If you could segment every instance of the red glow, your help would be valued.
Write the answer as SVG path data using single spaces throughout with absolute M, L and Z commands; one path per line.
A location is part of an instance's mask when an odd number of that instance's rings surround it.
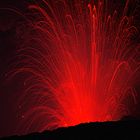
M 25 82 L 25 86 L 27 88 L 22 96 L 19 100 L 20 108 L 22 111 L 22 120 L 17 131 L 25 132 L 34 131 L 41 131 L 47 129 L 52 129 L 65 126 L 69 126 L 87 122 L 119 120 L 124 115 L 129 114 L 129 110 L 125 104 L 125 98 L 131 94 L 135 104 L 135 99 L 136 93 L 134 92 L 133 85 L 137 72 L 139 69 L 139 63 L 136 62 L 135 58 L 137 54 L 137 50 L 139 46 L 134 43 L 131 37 L 137 34 L 137 29 L 133 25 L 132 15 L 127 16 L 125 15 L 128 7 L 128 2 L 127 0 L 121 15 L 114 8 L 114 12 L 110 12 L 105 5 L 109 4 L 103 1 L 93 4 L 82 3 L 75 0 L 72 6 L 67 2 L 65 0 L 52 3 L 42 0 L 43 4 L 42 7 L 38 5 L 33 5 L 29 6 L 33 13 L 36 12 L 38 13 L 36 20 L 32 21 L 30 18 L 30 27 L 27 41 L 21 49 L 19 49 L 20 64 L 24 64 L 14 73 L 29 73 L 29 75 Z

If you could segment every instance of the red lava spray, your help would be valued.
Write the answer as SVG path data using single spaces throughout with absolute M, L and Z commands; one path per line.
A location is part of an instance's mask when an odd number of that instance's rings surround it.
M 32 131 L 42 131 L 48 129 L 54 129 L 60 127 L 70 126 L 88 122 L 118 120 L 124 115 L 128 115 L 129 111 L 124 102 L 127 96 L 131 95 L 134 105 L 136 102 L 136 94 L 133 85 L 136 75 L 140 67 L 139 63 L 135 60 L 139 46 L 131 39 L 133 36 L 137 36 L 138 30 L 133 24 L 133 17 L 131 14 L 127 16 L 129 1 L 125 1 L 124 7 L 119 12 L 114 7 L 113 12 L 109 9 L 109 2 L 101 0 L 95 3 L 88 3 L 78 0 L 76 0 L 69 2 L 65 0 L 52 1 L 42 0 L 41 3 L 30 5 L 29 8 L 35 18 L 34 20 L 30 16 L 29 21 L 28 35 L 27 39 L 18 51 L 19 62 L 20 66 L 16 70 L 13 75 L 21 73 L 25 73 L 28 75 L 25 81 L 26 88 L 24 93 L 19 100 L 19 106 L 22 111 L 22 116 L 18 131 L 26 133 Z

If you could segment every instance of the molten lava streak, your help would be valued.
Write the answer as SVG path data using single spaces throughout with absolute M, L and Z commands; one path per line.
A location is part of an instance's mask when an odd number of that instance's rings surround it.
M 129 114 L 129 109 L 125 103 L 128 96 L 130 96 L 133 100 L 133 104 L 136 104 L 136 98 L 137 94 L 134 87 L 134 82 L 140 69 L 140 63 L 136 61 L 138 54 L 139 46 L 135 41 L 138 36 L 138 30 L 133 24 L 133 17 L 129 11 L 129 1 L 127 0 L 123 8 L 116 8 L 110 7 L 109 3 L 103 0 L 99 0 L 95 3 L 88 3 L 78 0 L 71 1 L 63 0 L 51 1 L 41 0 L 41 3 L 30 5 L 29 8 L 32 14 L 27 15 L 29 28 L 26 28 L 26 34 L 24 42 L 18 51 L 18 56 L 19 62 L 13 75 L 21 73 L 26 74 L 25 83 L 26 88 L 19 100 L 19 106 L 22 116 L 18 129 L 18 131 L 27 133 L 31 131 L 42 131 L 46 129 L 54 129 L 60 127 L 76 125 L 76 124 L 88 122 L 118 120 L 123 116 Z

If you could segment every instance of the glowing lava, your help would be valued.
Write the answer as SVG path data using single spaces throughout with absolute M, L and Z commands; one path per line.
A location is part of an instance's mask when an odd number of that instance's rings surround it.
M 22 112 L 22 119 L 19 126 L 18 131 L 27 133 L 31 131 L 41 131 L 47 129 L 54 129 L 59 127 L 75 125 L 81 123 L 99 121 L 117 120 L 124 115 L 129 114 L 129 110 L 125 104 L 125 100 L 130 94 L 135 104 L 136 103 L 134 85 L 135 78 L 140 67 L 139 63 L 135 60 L 139 46 L 132 38 L 138 34 L 137 28 L 133 24 L 133 15 L 126 15 L 129 8 L 129 1 L 126 1 L 123 9 L 118 12 L 117 9 L 109 10 L 109 3 L 104 1 L 100 1 L 88 4 L 79 0 L 71 2 L 66 1 L 68 0 L 48 1 L 42 0 L 41 4 L 30 5 L 29 8 L 32 14 L 36 18 L 29 17 L 29 23 L 28 34 L 26 34 L 26 40 L 18 52 L 20 60 L 18 64 L 22 64 L 16 70 L 14 74 L 21 73 L 27 74 L 25 82 L 25 86 L 27 88 L 19 100 L 20 108 Z

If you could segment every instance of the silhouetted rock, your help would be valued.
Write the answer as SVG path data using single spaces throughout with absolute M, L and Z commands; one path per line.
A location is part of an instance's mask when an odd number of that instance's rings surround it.
M 134 140 L 136 139 L 140 140 L 140 122 L 139 120 L 127 121 L 128 120 L 124 121 L 113 122 L 93 123 L 81 124 L 79 125 L 66 128 L 60 128 L 53 131 L 45 131 L 41 133 L 34 133 L 24 136 L 15 136 L 4 138 L 6 140 L 6 139 L 9 140 L 13 139 L 18 140 L 63 140 L 61 139 L 70 140 L 79 140 L 83 139 L 87 140 L 92 139 L 90 140 L 103 139 L 107 140 L 110 139 L 112 140 L 117 139 L 117 140 L 121 139 L 125 140 L 130 139 Z

